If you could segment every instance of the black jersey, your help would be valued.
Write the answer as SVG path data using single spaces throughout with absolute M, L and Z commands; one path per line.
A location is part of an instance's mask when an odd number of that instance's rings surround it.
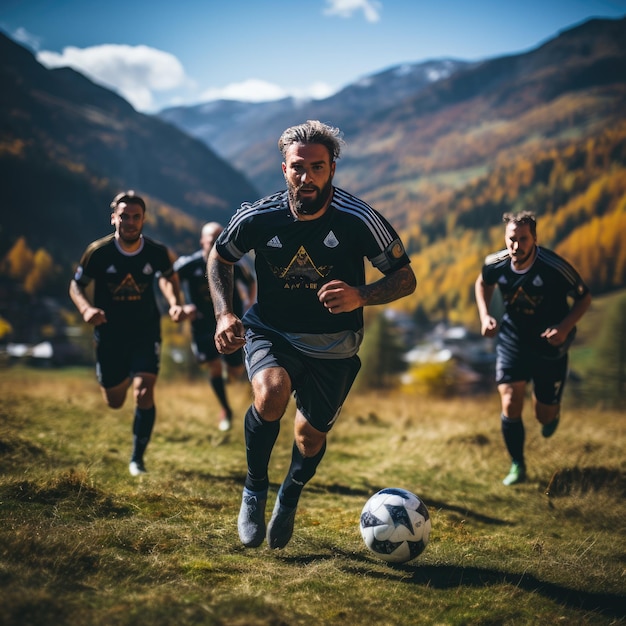
M 498 286 L 502 294 L 505 307 L 500 333 L 526 343 L 529 348 L 549 356 L 558 349 L 550 346 L 540 336 L 548 327 L 558 324 L 566 317 L 570 309 L 568 298 L 576 300 L 582 299 L 588 292 L 588 288 L 574 268 L 561 257 L 552 251 L 539 246 L 533 265 L 521 272 L 517 272 L 512 268 L 511 259 L 506 249 L 487 257 L 482 270 L 482 277 L 485 284 Z
M 215 330 L 215 322 L 214 309 L 206 273 L 206 262 L 201 249 L 188 256 L 181 256 L 174 264 L 174 270 L 178 273 L 187 301 L 195 305 L 197 309 L 197 317 L 191 322 L 194 332 L 204 332 L 211 329 Z M 238 289 L 235 287 L 233 295 L 233 311 L 240 318 L 243 314 L 243 303 Z M 235 264 L 234 269 L 234 283 L 241 282 L 248 285 L 251 279 L 244 272 L 240 264 Z
M 125 252 L 119 245 L 113 233 L 90 244 L 83 254 L 74 277 L 77 283 L 84 287 L 95 280 L 94 306 L 104 310 L 108 323 L 99 328 L 100 332 L 114 330 L 131 335 L 148 327 L 159 328 L 160 314 L 155 295 L 155 277 L 158 273 L 168 278 L 173 272 L 173 267 L 166 247 L 146 237 L 142 237 L 140 249 L 132 253 Z
M 257 307 L 262 320 L 269 325 L 287 332 L 316 333 L 333 333 L 347 330 L 358 331 L 363 327 L 362 308 L 349 313 L 332 314 L 318 301 L 317 292 L 324 283 L 337 279 L 353 286 L 365 285 L 365 257 L 385 275 L 410 263 L 397 233 L 382 216 L 363 201 L 336 187 L 328 210 L 318 219 L 303 221 L 296 220 L 289 209 L 287 190 L 261 199 L 252 204 L 244 203 L 235 214 L 215 244 L 220 256 L 234 263 L 250 250 L 255 250 L 255 266 L 258 288 Z

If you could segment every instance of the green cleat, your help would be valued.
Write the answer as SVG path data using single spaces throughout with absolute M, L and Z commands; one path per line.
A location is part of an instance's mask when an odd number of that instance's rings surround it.
M 508 486 L 520 483 L 526 481 L 526 471 L 524 465 L 516 462 L 513 462 L 508 474 L 502 481 L 504 485 Z

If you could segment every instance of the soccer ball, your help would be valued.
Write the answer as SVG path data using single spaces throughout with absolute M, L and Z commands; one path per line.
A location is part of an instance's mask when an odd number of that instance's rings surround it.
M 430 517 L 426 505 L 414 494 L 402 488 L 386 488 L 376 493 L 366 503 L 360 516 L 360 532 L 367 547 L 380 558 L 389 562 L 402 563 L 412 560 L 421 554 L 428 543 L 431 527 Z

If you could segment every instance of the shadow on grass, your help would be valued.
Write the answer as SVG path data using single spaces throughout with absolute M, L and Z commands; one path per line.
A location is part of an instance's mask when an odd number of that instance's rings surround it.
M 569 609 L 589 611 L 613 618 L 623 619 L 626 614 L 626 596 L 608 593 L 598 593 L 569 588 L 554 583 L 542 581 L 534 576 L 525 573 L 519 574 L 475 567 L 460 567 L 452 565 L 440 565 L 396 564 L 374 561 L 366 556 L 344 551 L 334 546 L 327 546 L 332 555 L 322 554 L 295 557 L 282 557 L 284 561 L 300 565 L 305 565 L 326 559 L 339 557 L 353 563 L 357 560 L 360 564 L 355 567 L 349 567 L 350 572 L 373 578 L 387 579 L 398 572 L 398 582 L 443 590 L 454 589 L 462 587 L 485 587 L 495 585 L 510 585 L 530 593 L 537 593 Z M 389 571 L 381 571 L 380 566 L 387 567 Z M 373 562 L 378 567 L 372 567 Z
M 428 508 L 434 508 L 457 513 L 466 518 L 472 519 L 487 524 L 504 526 L 507 525 L 514 525 L 514 523 L 509 521 L 485 515 L 467 508 L 454 505 L 425 496 L 421 499 L 426 503 Z M 383 486 L 369 486 L 365 488 L 355 488 L 337 484 L 316 485 L 313 483 L 309 483 L 306 488 L 308 492 L 326 493 L 347 496 L 352 496 L 361 498 L 364 503 L 370 496 L 384 488 Z

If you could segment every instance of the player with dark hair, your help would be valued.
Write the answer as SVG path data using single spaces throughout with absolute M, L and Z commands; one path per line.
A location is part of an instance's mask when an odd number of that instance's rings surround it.
M 285 130 L 279 141 L 287 190 L 241 206 L 217 241 L 209 257 L 208 272 L 217 323 L 215 342 L 219 351 L 226 354 L 245 346 L 246 365 L 255 397 L 244 418 L 248 468 L 238 521 L 239 536 L 244 546 L 258 547 L 266 536 L 265 510 L 269 483 L 268 464 L 292 392 L 297 400 L 291 464 L 278 493 L 267 531 L 267 540 L 270 548 L 283 548 L 292 537 L 296 510 L 303 487 L 313 477 L 326 449 L 326 440 L 361 365 L 357 354 L 363 335 L 363 306 L 389 303 L 413 292 L 417 283 L 401 240 L 386 220 L 362 200 L 332 185 L 341 146 L 340 131 L 314 120 Z M 233 311 L 231 296 L 233 288 L 233 265 L 250 250 L 254 250 L 259 298 L 241 320 Z M 365 285 L 364 256 L 384 275 L 379 281 Z
M 591 296 L 586 285 L 570 264 L 551 250 L 537 245 L 536 219 L 532 213 L 523 212 L 515 214 L 504 214 L 506 249 L 488 256 L 475 284 L 475 294 L 483 335 L 489 337 L 497 335 L 496 356 L 496 381 L 502 404 L 501 425 L 503 437 L 512 462 L 509 474 L 502 480 L 506 486 L 524 482 L 526 476 L 524 449 L 525 433 L 522 414 L 526 385 L 532 380 L 535 418 L 542 424 L 542 435 L 547 438 L 553 435 L 559 423 L 560 405 L 568 370 L 568 350 L 576 334 L 576 324 L 591 304 Z M 504 299 L 505 311 L 499 327 L 488 308 L 497 285 Z
M 70 285 L 69 294 L 84 321 L 93 326 L 96 349 L 96 370 L 103 397 L 109 407 L 117 409 L 123 407 L 128 389 L 132 384 L 135 403 L 133 427 L 133 449 L 129 467 L 130 475 L 137 476 L 145 473 L 144 456 L 155 422 L 154 388 L 159 370 L 161 339 L 160 320 L 161 314 L 155 297 L 154 284 L 155 278 L 169 306 L 169 316 L 177 323 L 185 317 L 179 298 L 179 284 L 173 269 L 172 257 L 165 246 L 142 235 L 145 218 L 146 206 L 143 199 L 132 191 L 117 194 L 111 204 L 111 223 L 115 232 L 91 243 L 83 254 Z M 93 280 L 94 285 L 93 302 L 85 291 Z
M 230 354 L 220 355 L 216 348 L 214 338 L 216 327 L 213 305 L 206 275 L 206 267 L 209 253 L 223 228 L 218 222 L 209 222 L 203 226 L 200 240 L 201 248 L 192 255 L 180 257 L 174 264 L 174 269 L 178 274 L 186 303 L 183 307 L 186 317 L 191 320 L 192 336 L 192 351 L 198 363 L 207 364 L 209 371 L 209 382 L 222 408 L 219 429 L 224 432 L 231 428 L 232 410 L 228 401 L 223 373 L 223 364 L 226 364 L 228 380 L 240 379 L 244 371 L 243 351 L 240 349 Z M 234 277 L 233 310 L 238 317 L 242 317 L 244 310 L 248 308 L 256 298 L 256 283 L 252 273 L 242 261 L 234 266 Z

